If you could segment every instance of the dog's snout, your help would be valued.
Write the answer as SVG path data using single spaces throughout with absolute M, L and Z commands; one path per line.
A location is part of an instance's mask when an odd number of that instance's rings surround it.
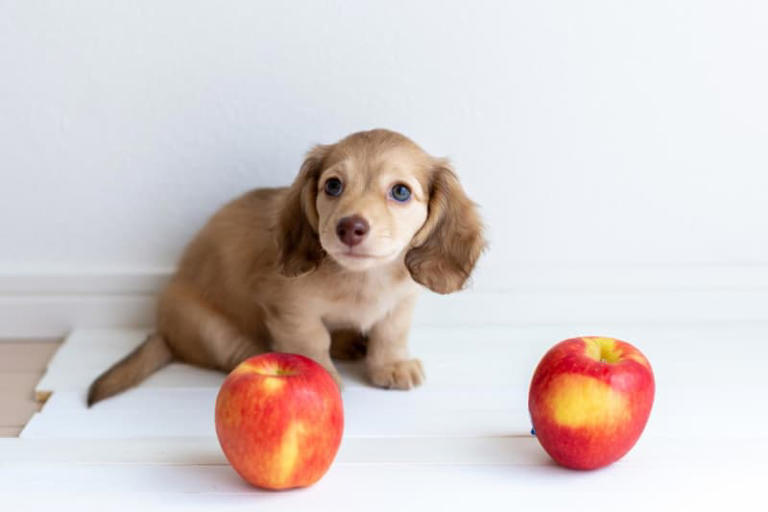
M 358 215 L 352 215 L 341 219 L 338 223 L 336 229 L 337 237 L 346 245 L 351 247 L 357 245 L 363 241 L 369 230 L 369 224 L 364 218 Z

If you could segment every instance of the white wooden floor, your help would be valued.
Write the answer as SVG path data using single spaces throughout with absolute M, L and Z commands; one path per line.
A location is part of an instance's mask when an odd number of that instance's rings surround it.
M 117 510 L 199 508 L 211 510 L 452 510 L 481 509 L 528 510 L 723 510 L 768 510 L 763 487 L 768 481 L 768 325 L 735 323 L 706 326 L 593 326 L 579 330 L 561 327 L 416 328 L 412 334 L 412 352 L 423 359 L 429 377 L 426 385 L 409 393 L 368 388 L 355 364 L 344 365 L 345 436 L 338 457 L 327 475 L 312 488 L 279 493 L 260 491 L 242 482 L 221 455 L 214 433 L 212 406 L 223 375 L 180 365 L 169 366 L 137 388 L 87 410 L 84 401 L 86 387 L 96 375 L 143 339 L 143 331 L 119 330 L 74 331 L 57 353 L 36 391 L 53 393 L 42 411 L 35 414 L 18 439 L 0 439 L 0 501 L 6 511 L 11 503 L 29 509 Z M 555 467 L 531 435 L 527 409 L 528 381 L 541 355 L 558 340 L 582 334 L 610 335 L 632 342 L 649 357 L 657 378 L 657 398 L 646 432 L 633 450 L 615 465 L 595 472 L 575 472 Z

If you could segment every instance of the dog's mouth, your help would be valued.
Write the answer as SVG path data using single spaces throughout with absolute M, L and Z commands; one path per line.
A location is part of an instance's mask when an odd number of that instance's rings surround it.
M 369 266 L 389 261 L 394 258 L 399 251 L 397 248 L 389 247 L 380 247 L 378 251 L 368 247 L 362 247 L 367 244 L 362 244 L 351 246 L 344 245 L 334 237 L 326 237 L 320 236 L 321 243 L 327 254 L 343 265 L 347 264 L 357 269 L 362 264 Z M 329 241 L 323 244 L 325 238 Z
M 347 247 L 341 248 L 337 247 L 337 249 L 328 253 L 340 264 L 345 267 L 352 269 L 370 268 L 376 266 L 385 264 L 390 261 L 395 257 L 396 251 L 392 251 L 384 253 L 372 252 L 361 250 L 356 247 Z
M 356 252 L 352 250 L 347 250 L 345 251 L 341 251 L 334 254 L 335 256 L 339 256 L 345 258 L 359 259 L 364 260 L 364 259 L 379 260 L 387 259 L 391 257 L 393 253 L 384 254 L 382 255 Z

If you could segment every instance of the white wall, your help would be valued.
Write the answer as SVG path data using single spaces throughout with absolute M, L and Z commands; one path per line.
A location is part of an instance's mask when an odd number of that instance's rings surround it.
M 172 266 L 186 240 L 218 205 L 250 187 L 289 183 L 309 145 L 335 140 L 352 131 L 382 126 L 405 132 L 433 154 L 451 156 L 470 194 L 482 205 L 493 246 L 483 265 L 497 269 L 509 262 L 522 265 L 711 265 L 768 264 L 768 127 L 768 4 L 759 1 L 537 2 L 352 1 L 112 2 L 92 0 L 76 2 L 3 2 L 0 8 L 0 273 L 118 270 L 142 272 Z M 504 274 L 484 273 L 478 286 L 504 279 Z

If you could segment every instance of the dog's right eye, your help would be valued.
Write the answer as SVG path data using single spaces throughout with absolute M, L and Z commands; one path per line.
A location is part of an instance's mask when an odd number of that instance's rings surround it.
M 333 177 L 335 178 L 330 178 L 325 182 L 324 189 L 326 194 L 334 197 L 338 196 L 342 193 L 343 189 L 343 185 L 340 179 Z

